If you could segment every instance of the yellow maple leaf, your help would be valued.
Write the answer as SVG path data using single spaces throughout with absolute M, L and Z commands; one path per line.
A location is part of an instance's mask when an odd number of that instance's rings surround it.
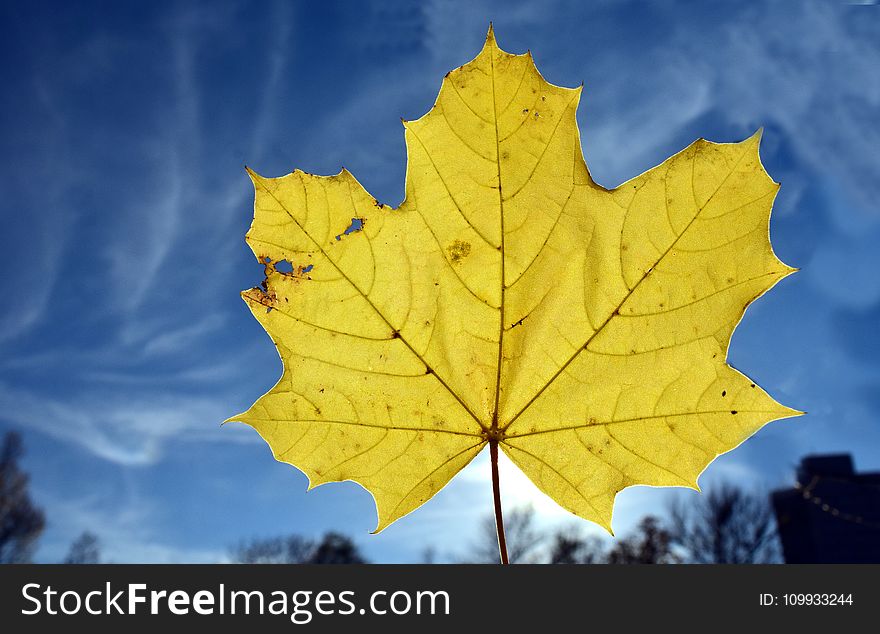
M 378 203 L 346 169 L 329 178 L 296 172 L 268 179 L 249 171 L 256 190 L 255 215 L 246 240 L 266 270 L 264 286 L 243 292 L 244 299 L 276 344 L 285 367 L 281 380 L 246 412 L 231 418 L 256 428 L 278 459 L 305 472 L 312 487 L 330 481 L 355 480 L 374 496 L 380 530 L 428 500 L 489 443 L 495 464 L 499 446 L 540 489 L 563 507 L 610 530 L 614 495 L 632 484 L 697 487 L 697 477 L 715 457 L 735 447 L 769 421 L 800 413 L 779 404 L 725 361 L 731 334 L 748 304 L 794 270 L 776 259 L 769 240 L 769 214 L 778 188 L 760 164 L 759 133 L 740 143 L 720 144 L 699 140 L 658 166 L 610 191 L 593 182 L 583 159 L 575 116 L 581 90 L 557 87 L 543 80 L 530 56 L 502 52 L 491 30 L 477 58 L 446 75 L 434 107 L 417 121 L 404 122 L 408 162 L 405 200 L 396 210 Z M 275 267 L 282 260 L 294 265 L 290 273 Z

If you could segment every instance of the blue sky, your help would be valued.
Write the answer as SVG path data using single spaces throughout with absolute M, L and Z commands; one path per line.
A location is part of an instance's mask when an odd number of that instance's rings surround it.
M 752 306 L 734 336 L 729 360 L 783 402 L 810 415 L 770 424 L 739 448 L 715 461 L 700 479 L 704 488 L 723 478 L 765 489 L 791 482 L 793 465 L 806 453 L 851 451 L 860 470 L 880 468 L 880 166 L 880 8 L 832 3 L 442 2 L 421 3 L 247 2 L 165 3 L 4 3 L 0 13 L 0 163 L 0 272 L 0 428 L 23 431 L 34 496 L 49 518 L 37 559 L 56 562 L 83 529 L 97 533 L 110 561 L 217 561 L 241 538 L 342 529 L 375 561 L 412 561 L 430 544 L 442 554 L 465 552 L 491 502 L 487 457 L 483 454 L 427 505 L 374 537 L 375 513 L 371 496 L 353 483 L 325 485 L 306 494 L 306 477 L 275 460 L 253 430 L 241 425 L 219 426 L 219 421 L 246 408 L 275 382 L 281 370 L 276 350 L 238 296 L 263 277 L 243 239 L 251 219 L 253 190 L 242 166 L 273 176 L 297 169 L 332 175 L 344 164 L 383 203 L 396 205 L 403 197 L 405 153 L 400 117 L 415 119 L 431 107 L 443 74 L 477 54 L 492 19 L 500 46 L 514 53 L 530 48 L 542 73 L 553 84 L 586 84 L 578 116 L 585 155 L 595 181 L 611 187 L 655 165 L 698 137 L 738 142 L 763 125 L 762 162 L 781 186 L 770 229 L 776 251 L 786 263 L 803 268 Z M 545 499 L 510 465 L 502 465 L 503 493 L 508 506 L 532 501 L 546 525 L 580 522 Z M 617 497 L 614 526 L 619 534 L 674 495 L 697 494 L 635 487 Z

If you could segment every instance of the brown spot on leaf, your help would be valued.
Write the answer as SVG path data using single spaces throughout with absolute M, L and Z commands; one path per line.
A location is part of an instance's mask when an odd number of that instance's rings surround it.
M 471 247 L 470 243 L 456 239 L 447 247 L 447 251 L 452 264 L 458 264 L 466 258 L 471 253 Z
M 269 290 L 265 280 L 264 281 L 261 287 L 254 287 L 245 293 L 244 296 L 251 301 L 258 303 L 267 308 L 266 312 L 269 313 L 274 307 L 275 309 L 278 299 L 274 290 Z

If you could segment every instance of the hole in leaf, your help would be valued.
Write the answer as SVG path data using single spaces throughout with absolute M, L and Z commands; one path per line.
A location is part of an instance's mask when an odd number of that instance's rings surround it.
M 314 268 L 314 264 L 302 265 L 295 265 L 288 260 L 281 260 L 277 262 L 267 264 L 267 270 L 266 275 L 268 276 L 273 271 L 289 277 L 300 278 L 311 272 Z M 263 280 L 262 284 L 263 290 L 267 289 L 267 280 Z
M 364 225 L 364 219 L 355 217 L 351 219 L 351 223 L 348 228 L 345 229 L 343 233 L 335 236 L 335 240 L 340 241 L 343 235 L 348 235 L 354 232 L 362 230 Z

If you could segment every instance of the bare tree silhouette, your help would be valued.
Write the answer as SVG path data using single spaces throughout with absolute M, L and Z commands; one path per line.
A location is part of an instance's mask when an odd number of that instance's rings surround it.
M 584 536 L 576 526 L 558 529 L 553 535 L 549 556 L 549 564 L 595 564 L 604 562 L 606 555 L 603 540 L 595 536 Z
M 232 550 L 231 557 L 234 562 L 248 564 L 359 564 L 368 563 L 352 540 L 346 536 L 335 532 L 327 532 L 318 543 L 298 535 L 294 535 L 264 539 L 255 539 L 238 545 Z
M 679 559 L 672 550 L 672 537 L 669 531 L 663 526 L 658 518 L 651 516 L 646 516 L 640 523 L 634 532 L 616 542 L 608 554 L 606 561 L 611 564 L 669 564 L 680 563 Z
M 684 561 L 690 563 L 722 563 L 737 564 L 782 562 L 774 515 L 766 496 L 749 492 L 729 483 L 723 483 L 693 501 L 674 500 L 669 505 L 669 529 L 673 545 L 682 551 Z
M 29 561 L 37 540 L 45 527 L 45 519 L 42 510 L 35 506 L 31 500 L 28 491 L 28 475 L 21 470 L 18 463 L 23 453 L 23 443 L 20 435 L 15 432 L 6 432 L 0 450 L 0 563 L 24 563 Z
M 532 507 L 514 509 L 505 519 L 510 563 L 595 564 L 756 563 L 774 563 L 782 560 L 773 512 L 766 496 L 739 488 L 729 483 L 724 483 L 693 499 L 671 501 L 668 505 L 668 517 L 645 516 L 633 531 L 609 543 L 596 536 L 586 536 L 575 526 L 564 527 L 547 535 L 536 528 Z M 499 563 L 494 517 L 486 517 L 481 525 L 480 538 L 464 561 L 479 563 Z M 541 548 L 549 540 L 548 548 Z
M 538 549 L 545 540 L 545 536 L 536 529 L 534 518 L 534 509 L 530 506 L 513 509 L 510 513 L 505 515 L 505 530 L 509 559 L 510 563 L 536 563 Z M 494 516 L 490 515 L 484 518 L 480 526 L 480 536 L 478 541 L 471 549 L 471 553 L 467 561 L 475 563 L 500 563 L 500 555 L 498 545 L 495 520 Z
M 234 562 L 246 564 L 274 564 L 301 563 L 306 560 L 313 546 L 311 542 L 298 535 L 289 535 L 291 536 L 260 539 L 254 539 L 240 544 L 232 550 L 231 557 Z
M 437 551 L 435 547 L 429 545 L 422 550 L 420 558 L 420 563 L 425 564 L 433 564 L 438 563 Z
M 334 532 L 327 532 L 314 549 L 306 563 L 319 564 L 360 564 L 367 563 L 352 540 L 348 537 Z
M 68 564 L 96 564 L 100 563 L 100 543 L 98 537 L 89 531 L 84 532 L 72 543 L 63 563 Z

